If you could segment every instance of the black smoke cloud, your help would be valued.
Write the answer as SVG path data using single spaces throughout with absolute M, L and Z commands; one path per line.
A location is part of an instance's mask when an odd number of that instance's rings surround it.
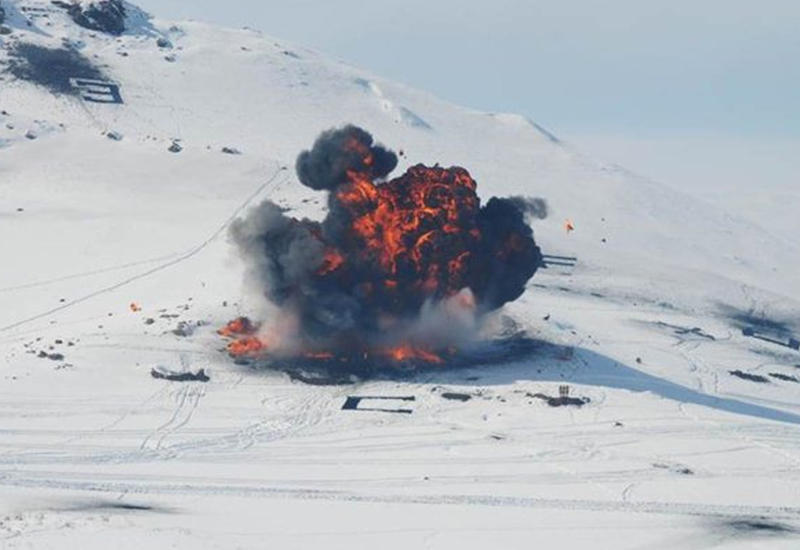
M 519 211 L 532 218 L 542 220 L 547 218 L 549 214 L 549 207 L 546 199 L 535 197 L 517 196 L 513 196 L 508 198 Z
M 316 140 L 311 150 L 300 154 L 296 162 L 296 171 L 300 182 L 314 190 L 330 190 L 347 181 L 347 171 L 354 171 L 369 175 L 371 179 L 376 180 L 384 178 L 397 166 L 398 158 L 393 152 L 373 142 L 373 137 L 366 131 L 353 125 L 348 125 L 342 128 L 325 131 Z M 369 164 L 365 164 L 365 159 L 370 159 Z
M 301 152 L 296 164 L 299 180 L 310 188 L 330 191 L 328 215 L 320 222 L 290 218 L 280 207 L 267 200 L 232 225 L 231 236 L 247 266 L 247 280 L 297 325 L 297 343 L 307 350 L 315 348 L 356 350 L 375 343 L 422 333 L 442 346 L 456 331 L 451 313 L 456 299 L 475 300 L 469 314 L 473 320 L 518 298 L 543 259 L 525 217 L 530 202 L 519 198 L 491 198 L 482 208 L 473 181 L 465 169 L 415 166 L 398 178 L 380 183 L 373 181 L 385 178 L 398 163 L 394 153 L 374 143 L 371 134 L 354 126 L 323 132 L 310 151 Z M 396 209 L 418 220 L 401 238 L 409 251 L 415 245 L 414 253 L 400 253 L 391 269 L 380 261 L 380 246 L 371 248 L 352 228 L 379 209 Z M 408 210 L 413 195 L 424 203 L 424 211 Z M 354 189 L 368 198 L 348 202 L 344 196 Z M 357 172 L 367 183 L 351 181 L 347 172 Z M 453 211 L 442 211 L 443 205 L 458 205 Z

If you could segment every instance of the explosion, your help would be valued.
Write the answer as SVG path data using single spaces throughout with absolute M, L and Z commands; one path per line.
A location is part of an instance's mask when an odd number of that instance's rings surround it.
M 301 184 L 328 193 L 328 214 L 322 222 L 293 219 L 270 200 L 262 203 L 232 225 L 231 235 L 247 265 L 247 277 L 280 312 L 271 322 L 257 325 L 244 318 L 233 321 L 219 333 L 231 339 L 228 350 L 235 356 L 299 356 L 327 361 L 380 358 L 396 362 L 444 363 L 442 357 L 463 339 L 472 337 L 479 318 L 518 298 L 541 263 L 541 253 L 525 220 L 525 208 L 519 198 L 492 198 L 482 207 L 475 181 L 464 168 L 415 165 L 399 178 L 384 181 L 397 164 L 396 154 L 373 142 L 372 136 L 360 127 L 349 126 L 324 132 L 311 149 L 300 154 L 296 167 Z

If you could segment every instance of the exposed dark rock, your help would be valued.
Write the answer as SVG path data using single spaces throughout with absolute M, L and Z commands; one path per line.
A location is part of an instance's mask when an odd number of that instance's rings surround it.
M 527 393 L 526 396 L 539 399 L 545 401 L 550 407 L 573 406 L 581 407 L 584 405 L 589 403 L 590 399 L 587 397 L 578 398 L 566 396 L 552 397 L 539 393 L 533 394 Z
M 181 382 L 190 382 L 195 381 L 207 383 L 210 379 L 205 373 L 204 369 L 201 369 L 195 373 L 191 372 L 173 372 L 161 367 L 156 367 L 151 370 L 151 375 L 153 378 Z
M 183 148 L 177 141 L 173 141 L 169 148 L 168 149 L 169 152 L 174 153 L 178 153 L 182 152 Z
M 236 155 L 241 155 L 242 153 L 238 149 L 230 147 L 223 147 L 221 151 L 225 154 Z
M 171 43 L 168 39 L 161 37 L 157 39 L 156 43 L 159 48 L 169 49 L 173 48 Z
M 730 374 L 739 378 L 750 381 L 760 383 L 768 383 L 769 381 L 767 378 L 761 375 L 753 374 L 741 371 L 742 370 L 734 370 L 729 372 Z
M 469 401 L 472 397 L 471 395 L 462 393 L 446 392 L 441 394 L 442 398 L 450 400 L 454 400 L 464 402 Z
M 88 29 L 102 32 L 116 36 L 120 35 L 125 31 L 126 9 L 123 0 L 96 0 L 96 1 L 79 4 L 75 4 L 62 1 L 54 1 L 53 4 L 66 10 L 69 15 L 76 24 Z
M 798 383 L 800 383 L 800 379 L 797 378 L 797 377 L 780 373 L 769 373 L 769 376 L 780 380 Z

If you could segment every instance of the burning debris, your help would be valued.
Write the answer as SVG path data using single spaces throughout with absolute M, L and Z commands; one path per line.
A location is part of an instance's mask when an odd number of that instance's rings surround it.
M 311 189 L 328 191 L 328 214 L 322 222 L 292 219 L 277 205 L 267 200 L 232 225 L 231 235 L 247 265 L 247 278 L 280 313 L 278 322 L 257 325 L 246 319 L 237 319 L 219 332 L 232 340 L 228 349 L 235 356 L 304 356 L 325 361 L 382 358 L 395 362 L 443 363 L 442 355 L 474 337 L 480 318 L 522 295 L 526 284 L 541 264 L 542 257 L 525 214 L 541 215 L 545 203 L 516 199 L 492 198 L 482 207 L 476 183 L 464 168 L 415 165 L 394 180 L 384 180 L 397 165 L 396 154 L 373 142 L 372 136 L 360 127 L 348 126 L 322 133 L 312 148 L 298 156 L 296 167 L 300 182 Z

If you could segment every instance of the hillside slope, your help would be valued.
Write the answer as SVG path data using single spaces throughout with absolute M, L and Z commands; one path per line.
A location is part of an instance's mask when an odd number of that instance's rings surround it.
M 251 30 L 226 29 L 195 22 L 161 22 L 124 2 L 124 31 L 81 26 L 74 17 L 107 2 L 82 2 L 79 12 L 51 2 L 0 0 L 5 16 L 0 42 L 0 413 L 4 437 L 0 457 L 1 533 L 10 547 L 86 542 L 98 528 L 126 534 L 129 545 L 258 546 L 266 539 L 283 546 L 379 544 L 383 547 L 530 547 L 530 542 L 615 543 L 617 548 L 653 547 L 657 544 L 794 547 L 799 517 L 800 353 L 786 345 L 800 330 L 800 249 L 750 222 L 623 170 L 585 157 L 522 116 L 471 111 Z M 544 343 L 540 353 L 460 370 L 429 371 L 405 381 L 358 381 L 355 385 L 325 387 L 297 384 L 281 373 L 254 371 L 230 362 L 213 330 L 236 315 L 256 308 L 226 234 L 230 221 L 267 196 L 297 216 L 322 217 L 326 197 L 297 184 L 293 159 L 323 130 L 346 123 L 360 124 L 402 155 L 396 173 L 417 162 L 464 166 L 476 178 L 480 197 L 522 195 L 546 198 L 551 215 L 532 224 L 544 253 L 578 259 L 538 272 L 525 295 L 491 320 L 490 331 L 511 325 Z M 342 402 L 351 395 L 414 396 L 413 414 L 341 412 Z M 182 384 L 150 378 L 153 366 L 207 371 L 210 384 Z M 578 409 L 548 407 L 536 394 L 555 395 L 563 383 L 589 402 Z M 741 334 L 748 327 L 775 341 L 758 340 Z M 447 392 L 469 396 L 465 402 L 440 397 Z

